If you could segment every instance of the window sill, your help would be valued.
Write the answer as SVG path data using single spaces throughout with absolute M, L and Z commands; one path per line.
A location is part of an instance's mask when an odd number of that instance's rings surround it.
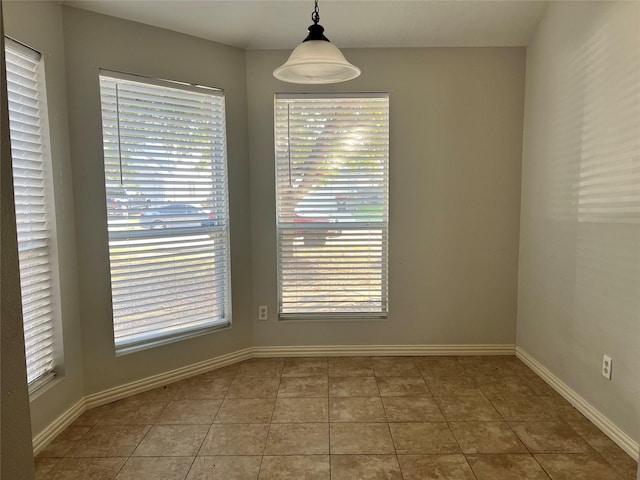
M 149 339 L 135 343 L 131 343 L 123 345 L 116 346 L 115 351 L 116 357 L 169 344 L 219 331 L 226 330 L 231 328 L 231 321 L 222 323 L 184 332 L 174 335 L 161 337 L 153 339 Z
M 50 372 L 37 380 L 28 385 L 29 396 L 29 400 L 33 401 L 56 385 L 62 381 L 61 377 L 57 376 L 55 372 Z

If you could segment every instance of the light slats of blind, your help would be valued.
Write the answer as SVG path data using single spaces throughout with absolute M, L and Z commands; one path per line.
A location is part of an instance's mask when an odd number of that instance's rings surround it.
M 388 240 L 388 168 L 389 102 L 387 94 L 350 96 L 275 95 L 275 132 L 278 250 L 279 315 L 283 317 L 365 317 L 386 316 L 388 309 L 387 264 Z
M 6 62 L 11 144 L 18 244 L 27 371 L 27 379 L 30 386 L 52 375 L 54 367 L 53 328 L 54 311 L 53 302 L 51 234 L 50 224 L 53 220 L 49 189 L 50 160 L 44 147 L 43 129 L 44 121 L 43 97 L 44 85 L 40 55 L 15 41 L 6 38 Z
M 186 334 L 229 324 L 231 319 L 230 303 L 227 175 L 224 98 L 220 91 L 188 86 L 101 71 L 100 81 L 102 109 L 104 157 L 115 346 L 118 351 L 126 351 L 167 339 L 180 338 Z
M 579 106 L 580 122 L 575 122 L 581 129 L 568 132 L 567 140 L 575 147 L 571 150 L 578 153 L 580 170 L 577 193 L 579 221 L 583 222 L 639 224 L 640 220 L 640 131 L 640 61 L 637 32 L 627 29 L 604 29 L 591 36 L 582 46 L 581 54 L 572 66 L 572 95 L 568 97 L 574 104 L 574 112 Z M 614 56 L 609 51 L 616 51 Z

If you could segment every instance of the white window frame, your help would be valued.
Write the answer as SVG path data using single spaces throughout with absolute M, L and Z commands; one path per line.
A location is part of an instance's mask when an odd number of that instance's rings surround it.
M 224 94 L 222 90 L 213 88 L 165 80 L 155 79 L 142 76 L 110 71 L 100 69 L 100 80 L 122 86 L 128 84 L 136 88 L 146 89 L 157 87 L 169 89 L 165 91 L 167 96 L 173 92 L 177 95 L 197 94 L 192 97 L 204 98 L 203 95 L 221 104 L 221 109 L 214 112 L 222 118 L 217 125 L 221 128 L 221 138 L 216 137 L 216 141 L 220 144 L 222 164 L 217 156 L 212 156 L 210 173 L 202 178 L 194 177 L 192 173 L 196 167 L 189 169 L 180 170 L 180 166 L 188 165 L 188 159 L 181 165 L 177 153 L 167 151 L 172 149 L 179 150 L 178 144 L 166 149 L 164 153 L 157 153 L 158 157 L 149 152 L 163 141 L 167 141 L 166 137 L 159 137 L 151 138 L 147 132 L 137 133 L 138 138 L 131 148 L 133 153 L 126 153 L 126 146 L 120 144 L 126 135 L 125 119 L 121 121 L 120 108 L 126 108 L 126 100 L 122 96 L 118 98 L 118 89 L 115 90 L 117 104 L 109 104 L 106 99 L 106 91 L 101 86 L 101 98 L 103 113 L 103 129 L 105 169 L 105 189 L 108 217 L 109 219 L 109 199 L 119 194 L 110 183 L 107 162 L 107 157 L 114 154 L 107 151 L 115 144 L 107 140 L 107 132 L 110 127 L 113 133 L 113 126 L 109 127 L 106 122 L 114 122 L 106 111 L 110 108 L 115 108 L 117 119 L 116 145 L 120 159 L 120 168 L 121 184 L 118 188 L 124 191 L 142 177 L 135 180 L 136 173 L 129 174 L 134 180 L 127 180 L 127 173 L 123 166 L 128 161 L 140 168 L 152 168 L 156 169 L 155 175 L 166 175 L 149 181 L 150 182 L 166 181 L 168 176 L 177 175 L 182 183 L 186 179 L 197 181 L 193 185 L 198 189 L 200 185 L 197 180 L 207 183 L 210 179 L 212 191 L 206 190 L 216 199 L 211 202 L 216 205 L 215 209 L 218 216 L 214 222 L 208 225 L 187 224 L 177 223 L 166 225 L 164 229 L 147 228 L 142 225 L 134 226 L 134 231 L 126 225 L 116 225 L 108 220 L 111 275 L 113 307 L 114 343 L 116 355 L 121 355 L 178 341 L 230 327 L 232 322 L 231 307 L 231 280 L 229 214 L 226 143 L 226 128 Z M 119 310 L 126 313 L 120 316 L 116 312 L 119 299 L 137 292 L 129 290 L 119 296 L 113 291 L 116 286 L 123 289 L 122 285 L 127 286 L 122 279 L 116 272 L 117 268 L 122 268 L 121 264 L 116 268 L 116 256 L 123 254 L 114 253 L 119 250 L 134 259 L 143 257 L 139 249 L 147 248 L 152 249 L 154 241 L 159 248 L 149 253 L 164 255 L 160 250 L 164 242 L 176 244 L 170 248 L 184 248 L 182 259 L 188 257 L 190 252 L 195 252 L 197 248 L 207 249 L 201 246 L 211 242 L 212 250 L 204 253 L 207 257 L 202 262 L 207 265 L 215 263 L 221 263 L 222 267 L 211 267 L 211 271 L 206 270 L 205 275 L 211 274 L 211 277 L 221 276 L 222 280 L 215 280 L 215 287 L 221 289 L 213 292 L 206 298 L 210 300 L 217 295 L 224 298 L 219 302 L 212 302 L 216 305 L 207 304 L 207 308 L 219 308 L 221 313 L 215 315 L 209 310 L 190 317 L 186 313 L 181 316 L 175 313 L 163 313 L 164 317 L 158 316 L 152 320 L 163 318 L 162 324 L 170 326 L 162 327 L 150 321 L 149 325 L 155 325 L 156 330 L 148 329 L 136 334 L 134 327 L 119 334 L 116 327 L 125 323 L 134 321 L 132 315 L 127 316 L 127 306 L 132 304 L 123 299 L 120 305 L 126 305 Z M 175 264 L 177 273 L 173 275 L 164 275 L 164 279 L 170 282 L 178 276 L 184 277 L 188 275 L 191 267 L 187 267 L 176 260 Z M 150 99 L 128 97 L 130 102 L 137 102 L 142 105 L 140 109 L 162 108 L 162 103 L 160 107 Z M 157 202 L 172 209 L 179 204 L 191 204 L 191 201 L 184 199 L 178 201 L 171 206 L 165 198 L 153 197 L 158 193 L 151 193 L 151 202 Z M 143 295 L 152 295 L 149 289 L 153 287 L 153 277 L 150 282 L 137 284 L 139 294 L 147 286 L 147 290 L 142 292 Z M 148 187 L 143 184 L 147 180 L 143 178 L 139 193 L 146 194 L 159 187 Z M 135 221 L 133 216 L 131 204 L 126 212 L 128 222 Z M 219 182 L 215 185 L 223 185 L 222 191 L 213 191 L 214 182 Z M 149 315 L 150 310 L 154 305 L 143 306 L 142 311 Z M 142 210 L 139 214 L 139 222 L 143 221 L 141 213 L 149 215 L 149 210 Z M 132 124 L 137 121 L 142 122 L 148 122 L 150 117 L 144 117 L 144 120 L 131 120 Z M 163 173 L 159 171 L 158 162 L 164 162 Z M 176 299 L 179 295 L 179 289 L 173 289 Z M 145 278 L 135 277 L 137 282 L 144 282 Z M 171 120 L 167 120 L 159 129 L 170 124 Z M 164 94 L 160 90 L 156 90 L 161 98 Z M 139 123 L 128 128 L 140 128 Z M 188 120 L 174 120 L 187 124 Z M 166 135 L 157 131 L 153 131 L 157 135 Z M 221 250 L 214 246 L 216 243 L 221 246 Z M 175 325 L 168 325 L 171 321 L 175 321 Z M 143 208 L 157 209 L 157 207 L 142 207 Z M 182 240 L 182 246 L 175 243 Z M 155 274 L 162 276 L 165 271 Z M 180 108 L 187 109 L 182 103 Z M 127 201 L 132 197 L 121 199 Z M 149 149 L 145 154 L 144 147 Z M 182 305 L 183 311 L 188 309 Z M 169 128 L 176 127 L 173 123 Z M 144 157 L 149 160 L 139 160 Z M 210 207 L 212 215 L 214 209 Z M 145 319 L 152 319 L 148 315 Z M 143 150 L 134 150 L 139 147 Z M 147 170 L 141 173 L 146 175 Z M 172 241 L 161 239 L 173 239 Z M 140 265 L 144 265 L 140 259 Z M 145 304 L 141 300 L 139 304 Z M 184 146 L 181 142 L 179 146 Z M 212 152 L 215 147 L 211 147 Z M 162 156 L 162 160 L 157 159 Z M 175 216 L 171 221 L 179 216 Z
M 44 60 L 41 53 L 9 37 L 5 37 L 5 51 L 26 62 L 22 67 L 7 66 L 7 76 L 15 68 L 22 80 L 12 80 L 8 77 L 9 99 L 10 121 L 16 209 L 23 317 L 25 332 L 25 348 L 29 394 L 33 395 L 61 373 L 62 362 L 61 306 L 53 174 L 49 130 Z M 25 194 L 28 199 L 29 207 L 25 210 Z M 30 197 L 28 191 L 41 189 Z M 33 83 L 38 92 L 33 96 Z
M 274 96 L 274 114 L 277 252 L 278 318 L 282 320 L 332 319 L 364 319 L 387 318 L 389 310 L 388 293 L 389 173 L 389 93 L 311 93 L 291 94 L 279 93 Z M 375 116 L 376 121 L 385 116 L 387 122 L 373 128 L 384 133 L 370 131 L 364 142 L 379 142 L 383 145 L 374 155 L 381 162 L 377 167 L 366 166 L 365 151 L 347 153 L 348 148 L 341 145 L 346 139 L 341 137 L 326 153 L 327 141 L 331 142 L 331 133 L 324 140 L 321 133 L 316 139 L 319 151 L 325 151 L 316 155 L 315 162 L 323 163 L 323 169 L 332 162 L 340 162 L 330 157 L 351 156 L 362 160 L 362 170 L 357 171 L 365 176 L 375 173 L 376 185 L 371 185 L 355 177 L 346 189 L 352 188 L 351 195 L 367 208 L 375 208 L 371 195 L 384 199 L 380 218 L 353 215 L 350 219 L 340 218 L 329 218 L 330 223 L 299 218 L 302 203 L 307 197 L 298 198 L 297 187 L 308 194 L 317 189 L 319 199 L 310 200 L 312 210 L 317 207 L 318 216 L 324 216 L 331 207 L 324 204 L 326 191 L 313 186 L 305 175 L 316 174 L 322 170 L 304 169 L 303 163 L 309 149 L 316 149 L 313 137 L 318 132 L 313 132 L 306 126 L 294 134 L 295 124 L 301 117 L 293 117 L 289 109 L 298 99 L 303 103 L 315 100 L 326 103 L 334 99 L 338 101 L 379 101 L 384 114 Z M 372 265 L 380 265 L 379 270 L 362 270 L 352 273 L 351 278 L 337 277 L 335 272 L 328 273 L 320 267 L 314 272 L 315 265 L 311 265 L 312 276 L 319 272 L 313 281 L 296 279 L 298 274 L 290 272 L 295 263 L 294 257 L 299 254 L 324 262 L 331 252 L 338 252 L 331 258 L 336 272 L 350 263 L 344 251 L 349 248 L 367 250 Z M 362 298 L 354 300 L 348 288 L 358 284 L 363 273 L 372 273 L 372 277 L 380 278 L 379 292 L 375 285 L 366 287 Z M 306 292 L 317 278 L 323 293 L 310 300 L 304 300 Z M 344 188 L 337 179 L 323 182 L 335 194 Z M 321 286 L 337 282 L 346 282 L 340 292 L 333 287 Z M 347 172 L 350 168 L 339 164 L 334 172 Z M 346 197 L 347 209 L 354 209 L 355 201 Z M 300 264 L 302 276 L 309 276 L 309 270 Z M 354 121 L 353 132 L 346 132 L 346 136 L 359 134 Z M 327 238 L 321 238 L 320 231 L 328 232 Z M 342 129 L 338 136 L 344 135 L 346 128 L 341 124 Z M 322 295 L 333 300 L 316 300 Z M 296 143 L 294 135 L 304 138 Z M 299 295 L 303 300 L 290 300 Z M 337 112 L 334 122 L 340 123 Z M 311 240 L 305 246 L 305 236 Z M 370 168 L 380 169 L 374 172 Z M 369 234 L 370 240 L 364 239 Z M 293 223 L 303 221 L 310 223 Z

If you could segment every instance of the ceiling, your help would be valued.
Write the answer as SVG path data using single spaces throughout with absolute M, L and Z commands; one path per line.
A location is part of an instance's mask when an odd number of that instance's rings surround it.
M 475 0 L 471 1 L 393 0 L 319 0 L 321 22 L 328 38 L 341 47 L 365 48 L 370 47 L 439 47 L 482 46 L 520 46 L 527 45 L 547 4 L 546 1 L 521 1 L 517 0 L 495 1 Z M 306 29 L 311 23 L 313 0 L 63 0 L 63 4 L 163 28 L 246 49 L 291 49 L 306 36 Z

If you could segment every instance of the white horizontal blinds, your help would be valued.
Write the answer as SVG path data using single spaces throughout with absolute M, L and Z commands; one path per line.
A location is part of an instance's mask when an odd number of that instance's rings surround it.
M 11 143 L 17 230 L 28 382 L 31 384 L 52 374 L 54 366 L 54 350 L 53 346 L 54 290 L 52 282 L 52 229 L 53 215 L 51 197 L 50 158 L 44 144 L 44 83 L 40 54 L 6 38 L 6 61 Z
M 389 103 L 387 94 L 335 95 L 277 95 L 275 101 L 275 130 L 277 197 L 279 316 L 317 316 L 321 317 L 358 316 L 386 316 L 387 310 L 388 168 Z
M 220 91 L 103 72 L 100 76 L 104 148 L 104 158 L 115 343 L 117 349 L 123 350 L 228 324 L 231 318 L 230 305 L 227 180 L 224 97 Z

